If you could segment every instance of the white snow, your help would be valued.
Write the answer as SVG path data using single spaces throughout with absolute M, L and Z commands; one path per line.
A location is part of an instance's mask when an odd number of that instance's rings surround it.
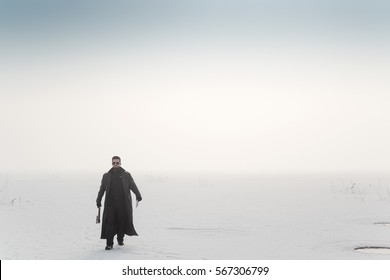
M 89 259 L 292 259 L 389 259 L 388 255 L 377 252 L 367 253 L 353 250 L 358 247 L 390 247 L 390 227 L 385 225 L 390 222 L 390 193 L 388 187 L 390 177 L 382 175 L 272 175 L 265 176 L 223 175 L 196 175 L 188 176 L 171 174 L 162 176 L 133 174 L 144 199 L 134 211 L 134 221 L 139 237 L 125 237 L 125 246 L 121 247 L 115 245 L 112 251 L 104 251 L 105 241 L 100 239 L 100 225 L 95 223 L 97 212 L 95 201 L 102 174 L 70 174 L 23 175 L 9 174 L 7 180 L 5 175 L 0 178 L 1 201 L 0 208 L 0 259 L 61 259 L 66 260 Z

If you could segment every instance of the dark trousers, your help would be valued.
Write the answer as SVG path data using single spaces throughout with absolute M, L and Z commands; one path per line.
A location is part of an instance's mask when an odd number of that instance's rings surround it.
M 106 242 L 108 246 L 113 246 L 114 242 L 114 236 L 109 236 L 111 237 L 107 237 Z M 124 238 L 124 234 L 122 233 L 118 233 L 117 235 L 117 239 L 118 243 L 119 243 L 123 242 Z
M 113 245 L 114 236 L 117 235 L 117 238 L 118 242 L 123 242 L 126 223 L 127 217 L 125 209 L 125 205 L 123 200 L 112 200 L 114 201 L 110 201 L 110 207 L 108 213 L 107 222 L 108 220 L 107 227 L 107 237 L 106 239 L 107 245 Z

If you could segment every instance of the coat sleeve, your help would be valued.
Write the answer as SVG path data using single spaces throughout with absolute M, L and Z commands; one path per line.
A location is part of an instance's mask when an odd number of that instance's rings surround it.
M 127 173 L 128 175 L 129 185 L 131 190 L 135 195 L 137 200 L 142 200 L 142 197 L 140 192 L 134 180 L 129 172 Z
M 102 179 L 100 188 L 98 194 L 96 201 L 96 202 L 98 205 L 101 204 L 101 201 L 104 194 L 106 190 L 106 187 L 105 176 L 104 174 Z

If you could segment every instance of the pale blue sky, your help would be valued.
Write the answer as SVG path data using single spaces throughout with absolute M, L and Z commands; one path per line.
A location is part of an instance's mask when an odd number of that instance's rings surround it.
M 50 42 L 69 40 L 77 45 L 98 43 L 111 45 L 117 43 L 127 47 L 153 43 L 170 43 L 187 42 L 194 43 L 228 41 L 261 42 L 278 39 L 308 41 L 321 39 L 328 40 L 351 41 L 362 44 L 366 40 L 386 41 L 389 37 L 388 33 L 390 5 L 388 1 L 380 0 L 367 1 L 337 0 L 297 1 L 277 0 L 270 1 L 258 0 L 234 1 L 230 0 L 198 1 L 179 0 L 159 1 L 93 1 L 89 0 L 53 1 L 1 0 L 0 18 L 2 38 L 13 39 L 20 43 L 35 41 L 33 45 Z

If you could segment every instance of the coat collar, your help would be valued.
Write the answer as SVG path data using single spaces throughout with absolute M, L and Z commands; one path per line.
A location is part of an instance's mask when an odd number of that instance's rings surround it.
M 121 174 L 125 172 L 125 170 L 121 167 L 117 168 L 119 169 Z M 112 174 L 114 171 L 114 167 L 112 167 L 108 172 Z

